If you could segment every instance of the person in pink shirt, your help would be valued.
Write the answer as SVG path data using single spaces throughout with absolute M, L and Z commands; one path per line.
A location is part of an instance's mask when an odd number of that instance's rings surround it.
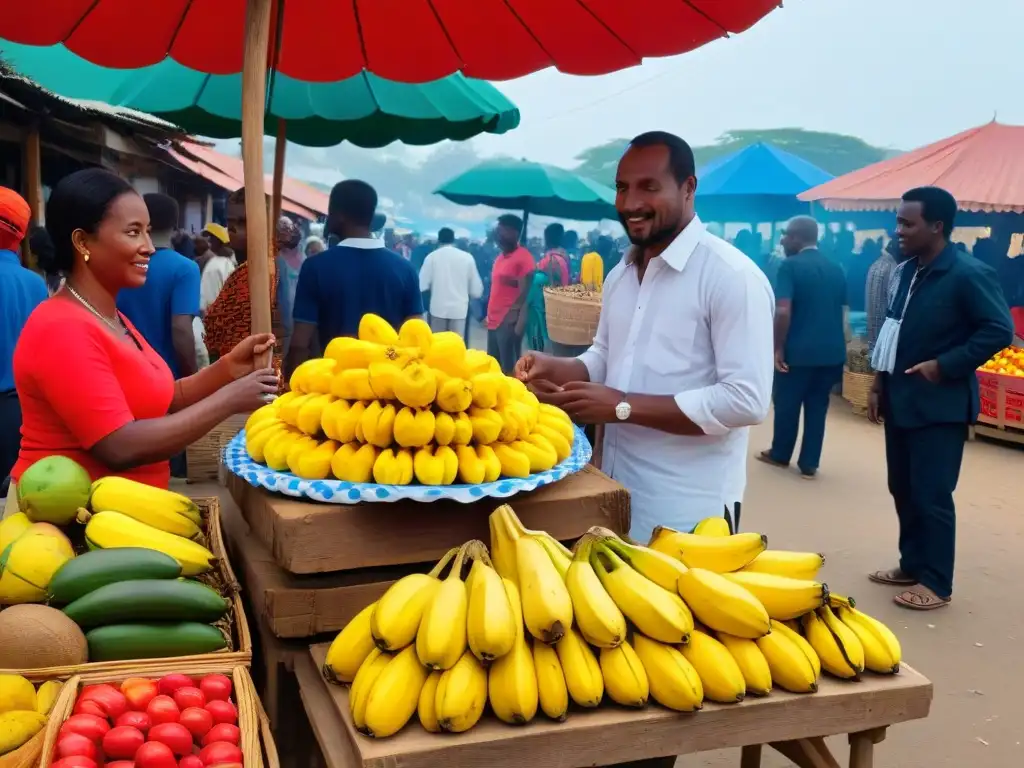
M 530 278 L 535 269 L 535 262 L 529 251 L 519 243 L 524 221 L 513 214 L 504 214 L 498 218 L 494 238 L 500 250 L 492 269 L 490 295 L 488 305 L 486 323 L 488 331 L 488 353 L 497 359 L 505 374 L 510 376 L 521 353 L 522 335 L 516 333 L 516 326 L 525 300 Z
M 563 240 L 565 233 L 563 225 L 556 222 L 547 226 L 544 231 L 545 253 L 538 264 L 536 269 L 548 275 L 552 286 L 564 286 L 569 284 L 569 260 L 563 245 Z

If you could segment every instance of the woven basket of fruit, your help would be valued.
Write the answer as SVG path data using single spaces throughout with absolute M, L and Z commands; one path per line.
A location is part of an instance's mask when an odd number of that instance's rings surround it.
M 0 543 L 8 541 L 0 565 L 0 649 L 0 672 L 15 671 L 33 680 L 64 678 L 79 674 L 115 674 L 127 669 L 155 674 L 182 665 L 249 665 L 252 654 L 252 642 L 240 596 L 238 582 L 227 556 L 220 523 L 219 500 L 215 497 L 194 499 L 112 476 L 93 483 L 89 505 L 94 511 L 80 510 L 77 519 L 61 528 L 32 520 L 40 513 L 30 502 L 0 525 Z
M 47 681 L 37 687 L 23 676 L 11 674 L 0 674 L 0 768 L 32 768 L 38 764 L 45 738 L 45 730 L 51 713 L 61 695 L 64 686 L 58 681 Z
M 589 346 L 595 337 L 601 310 L 602 295 L 600 291 L 591 290 L 581 283 L 569 286 L 544 288 L 544 294 L 546 321 L 550 339 L 561 344 L 576 346 Z
M 843 399 L 851 404 L 855 413 L 863 415 L 867 412 L 869 392 L 874 381 L 874 371 L 872 370 L 867 345 L 862 341 L 851 342 L 847 349 L 847 362 L 844 368 L 842 393 Z

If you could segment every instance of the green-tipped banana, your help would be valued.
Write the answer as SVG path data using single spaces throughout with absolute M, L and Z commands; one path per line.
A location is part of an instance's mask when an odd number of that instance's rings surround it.
M 661 552 L 645 547 L 630 544 L 618 538 L 607 538 L 602 542 L 635 570 L 649 580 L 672 593 L 676 592 L 676 586 L 680 575 L 688 570 L 680 561 Z
M 574 620 L 587 642 L 599 648 L 614 648 L 625 639 L 626 631 L 626 622 L 622 613 L 602 584 L 589 560 L 594 542 L 593 536 L 586 535 L 577 544 L 573 559 L 567 571 L 565 583 L 573 604 Z

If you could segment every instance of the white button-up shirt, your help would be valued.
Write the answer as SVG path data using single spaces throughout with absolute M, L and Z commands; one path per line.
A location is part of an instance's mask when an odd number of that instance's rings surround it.
M 625 259 L 612 270 L 604 284 L 602 313 L 593 346 L 581 356 L 592 380 L 629 394 L 672 395 L 681 411 L 706 433 L 699 436 L 675 435 L 625 422 L 606 425 L 602 468 L 630 491 L 632 512 L 631 537 L 645 544 L 657 524 L 687 531 L 705 517 L 720 515 L 742 499 L 745 486 L 749 426 L 762 422 L 768 413 L 773 383 L 773 330 L 774 296 L 768 280 L 754 262 L 733 246 L 709 233 L 696 216 L 661 255 L 650 261 L 641 285 L 636 265 Z
M 467 318 L 469 301 L 481 297 L 483 293 L 483 284 L 474 260 L 471 254 L 452 245 L 444 245 L 431 252 L 426 258 L 420 271 L 420 291 L 431 291 L 429 311 L 431 316 L 451 320 L 461 320 Z

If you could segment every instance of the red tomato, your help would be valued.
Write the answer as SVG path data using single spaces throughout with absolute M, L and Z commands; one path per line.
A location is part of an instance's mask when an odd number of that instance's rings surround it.
M 121 690 L 128 701 L 131 708 L 138 711 L 145 711 L 150 701 L 158 695 L 159 691 L 156 683 L 150 680 L 139 678 L 132 678 L 122 683 Z
M 115 719 L 126 711 L 128 707 L 128 702 L 125 696 L 116 688 L 108 684 L 85 686 L 78 698 L 79 703 L 90 701 L 99 705 L 107 717 Z
M 130 677 L 121 682 L 120 689 L 122 693 L 126 693 L 128 688 L 144 683 L 155 682 L 148 678 L 138 677 Z
M 104 735 L 102 744 L 105 755 L 109 758 L 128 760 L 133 759 L 137 751 L 145 743 L 146 738 L 141 731 L 136 728 L 128 726 L 117 726 Z
M 159 694 L 171 696 L 177 689 L 185 687 L 194 687 L 196 683 L 189 677 L 182 674 L 170 674 L 161 678 L 158 682 Z
M 128 760 L 122 760 L 118 761 L 114 761 L 105 763 L 105 768 L 135 768 L 135 765 L 134 761 Z
M 128 711 L 120 716 L 115 723 L 116 726 L 126 726 L 135 728 L 145 734 L 148 732 L 152 725 L 149 715 L 144 712 L 132 711 Z
M 227 676 L 220 674 L 214 674 L 203 677 L 198 686 L 206 696 L 207 701 L 220 700 L 229 701 L 233 688 L 232 680 Z
M 206 703 L 206 697 L 200 689 L 195 687 L 183 687 L 174 691 L 173 698 L 177 705 L 182 710 L 192 707 L 203 707 Z
M 193 737 L 189 730 L 179 723 L 162 723 L 152 727 L 148 735 L 149 741 L 165 743 L 178 757 L 192 753 Z
M 243 768 L 242 763 L 234 762 L 236 763 L 219 763 L 208 766 L 205 768 Z
M 197 755 L 186 755 L 179 760 L 178 768 L 204 768 L 203 764 Z
M 205 708 L 213 717 L 215 723 L 223 723 L 236 724 L 238 716 L 235 706 L 230 701 L 215 700 L 207 703 Z
M 70 756 L 51 763 L 51 768 L 97 768 L 96 762 L 89 758 L 81 756 Z
M 85 757 L 95 761 L 99 758 L 96 745 L 91 739 L 78 733 L 69 732 L 59 736 L 55 748 L 55 754 L 58 758 L 77 757 Z
M 151 741 L 144 744 L 135 755 L 135 764 L 137 768 L 177 768 L 178 764 L 170 747 L 160 742 Z
M 106 732 L 110 731 L 110 726 L 105 718 L 89 714 L 75 714 L 68 718 L 61 727 L 59 733 L 62 735 L 66 733 L 77 733 L 86 737 L 98 745 Z
M 180 715 L 179 722 L 190 731 L 197 740 L 202 738 L 214 725 L 213 715 L 204 708 L 191 707 L 184 710 Z
M 158 695 L 147 706 L 146 713 L 149 717 L 152 725 L 157 725 L 163 723 L 176 723 L 181 715 L 178 706 L 170 696 L 164 695 Z
M 225 723 L 216 724 L 203 738 L 202 743 L 205 747 L 212 742 L 225 742 L 238 745 L 240 742 L 240 729 L 235 725 Z
M 103 707 L 98 703 L 94 701 L 77 701 L 73 709 L 73 715 L 86 714 L 98 717 L 106 721 L 107 714 Z
M 243 753 L 237 745 L 226 742 L 213 742 L 204 746 L 199 755 L 205 766 L 209 766 L 221 763 L 241 763 L 243 759 Z

